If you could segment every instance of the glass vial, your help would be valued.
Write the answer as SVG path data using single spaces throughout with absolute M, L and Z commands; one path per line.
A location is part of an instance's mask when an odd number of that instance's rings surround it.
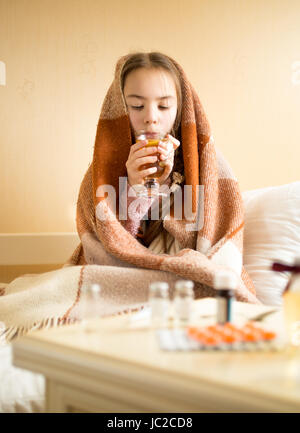
M 152 326 L 155 327 L 162 328 L 167 327 L 168 322 L 169 308 L 170 301 L 169 300 L 169 287 L 168 283 L 164 282 L 152 282 L 149 287 L 149 303 L 151 310 L 151 318 Z
M 100 298 L 101 288 L 99 284 L 94 283 L 94 284 L 82 287 L 82 295 L 81 312 L 82 326 L 84 330 L 87 330 L 87 325 L 89 320 L 100 316 Z
M 174 304 L 174 314 L 175 324 L 179 326 L 185 326 L 190 322 L 192 311 L 194 296 L 194 285 L 193 281 L 189 280 L 180 280 L 175 283 Z
M 235 291 L 237 287 L 237 276 L 233 272 L 227 271 L 223 271 L 217 273 L 214 278 L 214 287 L 217 291 L 216 295 L 217 305 L 217 323 L 223 325 L 228 322 L 231 322 L 233 318 L 233 302 L 235 298 Z

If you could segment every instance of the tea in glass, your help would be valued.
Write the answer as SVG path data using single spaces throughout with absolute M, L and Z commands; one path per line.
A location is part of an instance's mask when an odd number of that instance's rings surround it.
M 157 156 L 158 160 L 153 163 L 143 164 L 139 169 L 140 171 L 148 169 L 154 167 L 157 169 L 156 172 L 149 175 L 145 177 L 145 182 L 144 186 L 146 187 L 146 191 L 141 195 L 152 196 L 161 195 L 165 195 L 158 192 L 159 188 L 159 184 L 156 179 L 157 179 L 163 174 L 165 167 L 165 163 L 159 160 L 160 155 L 158 151 L 148 156 Z M 136 134 L 136 138 L 137 142 L 147 140 L 147 144 L 143 147 L 158 147 L 159 143 L 166 137 L 166 133 L 159 132 L 153 133 L 155 132 L 138 131 Z

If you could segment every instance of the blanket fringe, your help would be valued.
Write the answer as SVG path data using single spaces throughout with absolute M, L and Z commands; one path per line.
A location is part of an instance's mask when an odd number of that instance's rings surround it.
M 15 326 L 9 327 L 5 327 L 0 330 L 0 343 L 1 345 L 9 343 L 17 339 L 18 338 L 23 336 L 29 332 L 38 330 L 47 329 L 64 325 L 68 324 L 72 324 L 78 322 L 79 320 L 75 318 L 61 318 L 53 317 L 51 318 L 47 318 L 40 322 L 34 324 L 30 326 L 21 326 L 17 327 Z
M 30 326 L 20 326 L 4 327 L 0 328 L 0 346 L 11 342 L 25 335 L 29 332 L 45 329 L 49 329 L 55 327 L 63 326 L 64 325 L 78 323 L 82 321 L 78 318 L 72 317 L 54 317 L 45 319 Z M 122 309 L 114 313 L 109 314 L 108 316 L 113 316 L 124 315 L 142 310 L 144 308 L 144 304 L 139 306 L 136 306 L 127 308 L 123 310 Z

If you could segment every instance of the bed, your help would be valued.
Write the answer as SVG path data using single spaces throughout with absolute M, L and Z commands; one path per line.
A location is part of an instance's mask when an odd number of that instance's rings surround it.
M 258 297 L 264 304 L 280 308 L 282 304 L 281 295 L 289 277 L 288 273 L 273 273 L 270 268 L 273 261 L 291 261 L 295 256 L 300 254 L 300 181 L 284 185 L 258 189 L 244 192 L 243 197 L 245 209 L 244 256 L 244 264 L 255 285 Z M 36 413 L 44 411 L 44 397 L 45 385 L 43 376 L 32 373 L 15 367 L 12 361 L 12 345 L 1 343 L 0 348 L 0 412 L 21 413 Z M 0 285 L 0 291 L 5 284 Z

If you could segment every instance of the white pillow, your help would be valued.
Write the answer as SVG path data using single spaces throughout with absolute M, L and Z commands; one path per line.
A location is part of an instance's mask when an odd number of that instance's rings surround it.
M 289 278 L 289 273 L 281 273 L 275 272 L 270 269 L 273 261 L 282 261 L 289 262 L 293 260 L 296 255 L 300 256 L 300 182 L 295 182 L 289 184 L 248 191 L 242 193 L 245 209 L 244 254 L 244 265 L 250 276 L 256 288 L 258 299 L 267 305 L 282 306 L 282 299 L 281 295 L 286 285 Z

